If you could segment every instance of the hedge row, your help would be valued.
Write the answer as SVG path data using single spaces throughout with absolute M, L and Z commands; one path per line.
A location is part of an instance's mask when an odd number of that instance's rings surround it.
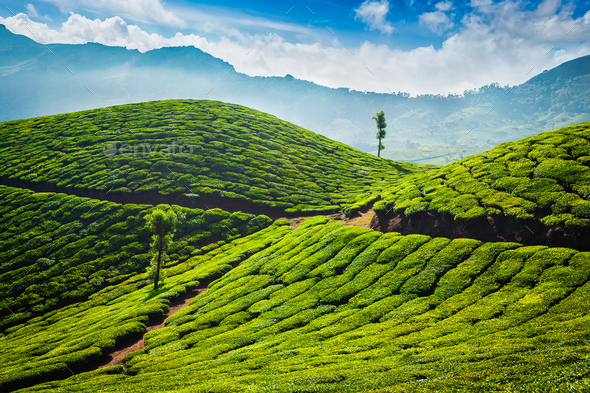
M 0 328 L 5 328 L 68 303 L 81 300 L 103 288 L 120 282 L 134 275 L 143 273 L 149 264 L 151 256 L 148 252 L 152 235 L 146 227 L 145 216 L 154 208 L 148 205 L 120 204 L 54 193 L 35 193 L 29 190 L 0 186 Z M 227 241 L 259 230 L 272 223 L 268 217 L 241 213 L 229 213 L 216 208 L 207 211 L 171 206 L 185 217 L 179 225 L 169 252 L 170 259 L 165 266 L 172 266 L 186 261 L 189 257 L 206 251 L 208 244 Z
M 397 212 L 410 216 L 421 211 L 432 210 L 450 215 L 459 220 L 473 220 L 489 215 L 503 215 L 521 219 L 538 219 L 547 226 L 562 225 L 569 227 L 587 227 L 590 223 L 590 123 L 584 123 L 554 131 L 546 132 L 517 141 L 502 144 L 489 151 L 431 170 L 423 175 L 418 175 L 404 179 L 383 190 L 381 194 L 382 199 L 374 205 L 376 210 Z
M 0 372 L 0 389 L 4 390 L 30 385 L 43 380 L 71 376 L 70 369 L 76 374 L 88 366 L 95 364 L 123 343 L 134 337 L 141 338 L 150 319 L 163 316 L 172 300 L 226 273 L 232 266 L 227 264 L 243 260 L 267 247 L 289 229 L 281 222 L 247 236 L 241 236 L 231 241 L 215 243 L 206 247 L 210 250 L 205 253 L 195 253 L 183 262 L 179 261 L 164 268 L 167 278 L 158 291 L 154 292 L 151 285 L 147 285 L 145 274 L 135 274 L 126 280 L 95 292 L 88 300 L 47 312 L 20 325 L 8 328 L 0 338 L 0 344 L 4 350 L 0 356 L 3 366 Z M 169 331 L 163 331 L 168 335 L 160 342 L 170 342 L 175 336 Z M 121 370 L 112 373 L 106 370 L 104 374 L 120 374 Z M 98 375 L 94 371 L 88 375 Z M 76 375 L 74 379 L 82 376 Z
M 509 385 L 513 391 L 535 389 L 560 391 L 547 375 L 555 375 L 565 389 L 581 389 L 590 370 L 586 361 L 590 282 L 590 254 L 564 248 L 526 247 L 513 243 L 484 243 L 470 239 L 432 238 L 420 235 L 402 236 L 395 233 L 382 234 L 368 229 L 342 226 L 324 217 L 315 217 L 291 231 L 286 221 L 279 221 L 264 231 L 185 262 L 195 267 L 174 277 L 180 282 L 225 265 L 225 273 L 186 307 L 167 319 L 166 327 L 145 334 L 145 349 L 127 355 L 128 376 L 79 376 L 73 380 L 37 386 L 33 391 L 59 391 L 93 389 L 125 391 L 159 390 L 224 391 L 326 391 L 414 391 L 456 391 L 460 390 L 503 391 Z M 122 295 L 121 302 L 136 295 Z

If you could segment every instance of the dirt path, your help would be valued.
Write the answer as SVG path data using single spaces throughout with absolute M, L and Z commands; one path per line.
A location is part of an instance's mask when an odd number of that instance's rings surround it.
M 341 222 L 344 225 L 371 228 L 371 223 L 376 214 L 374 210 L 367 208 L 362 208 L 364 209 L 357 213 L 352 217 L 347 219 L 341 212 L 329 215 L 325 215 L 335 221 Z M 304 216 L 302 217 L 291 218 L 287 217 L 281 217 L 281 219 L 287 219 L 291 224 L 291 228 L 295 229 L 302 223 L 307 219 L 314 216 Z
M 186 297 L 173 301 L 160 323 L 147 326 L 146 329 L 147 332 L 164 327 L 165 325 L 164 321 L 179 310 L 187 306 L 191 300 L 208 289 L 209 288 L 200 288 L 187 293 Z M 113 365 L 122 364 L 122 359 L 129 353 L 142 349 L 144 346 L 144 338 L 142 337 L 126 344 L 125 347 L 110 354 L 108 359 L 97 367 L 98 368 L 108 367 Z
M 359 212 L 356 216 L 344 221 L 344 225 L 364 227 L 365 228 L 371 228 L 371 223 L 376 214 L 373 209 L 369 209 L 363 212 L 363 211 Z

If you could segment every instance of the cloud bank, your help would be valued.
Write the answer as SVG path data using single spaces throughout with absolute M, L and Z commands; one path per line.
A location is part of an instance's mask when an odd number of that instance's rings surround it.
M 59 30 L 53 30 L 43 23 L 34 22 L 25 14 L 0 19 L 12 32 L 25 35 L 41 43 L 68 43 L 77 44 L 93 42 L 145 51 L 167 46 L 194 46 L 232 64 L 238 72 L 262 76 L 283 76 L 287 74 L 330 87 L 347 87 L 362 91 L 391 92 L 403 91 L 413 94 L 437 94 L 458 93 L 494 82 L 513 85 L 521 83 L 546 69 L 552 68 L 564 62 L 590 53 L 590 13 L 576 19 L 572 17 L 574 9 L 572 4 L 562 5 L 558 0 L 546 0 L 532 10 L 525 10 L 521 2 L 508 0 L 496 3 L 486 0 L 473 0 L 472 11 L 464 15 L 454 32 L 448 35 L 440 48 L 429 46 L 406 50 L 365 42 L 359 46 L 347 48 L 336 39 L 329 45 L 294 43 L 288 42 L 278 34 L 255 35 L 241 34 L 239 39 L 225 37 L 213 42 L 198 35 L 177 33 L 172 37 L 150 34 L 120 17 L 92 20 L 73 12 Z M 438 2 L 435 12 L 447 13 L 453 10 L 451 2 Z

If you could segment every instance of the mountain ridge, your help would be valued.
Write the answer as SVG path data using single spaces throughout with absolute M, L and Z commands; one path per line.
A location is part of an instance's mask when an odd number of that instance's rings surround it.
M 494 85 L 484 86 L 463 96 L 446 96 L 424 95 L 412 98 L 407 93 L 385 94 L 360 92 L 343 88 L 333 89 L 302 80 L 285 77 L 251 77 L 237 72 L 230 64 L 192 47 L 162 48 L 142 53 L 118 47 L 108 47 L 98 44 L 71 45 L 65 44 L 51 44 L 54 56 L 43 45 L 37 44 L 36 49 L 27 58 L 26 49 L 33 41 L 20 36 L 16 45 L 22 53 L 10 62 L 10 51 L 3 50 L 0 57 L 5 60 L 0 79 L 0 98 L 4 96 L 7 104 L 0 109 L 0 120 L 23 118 L 82 110 L 129 103 L 167 99 L 199 99 L 208 98 L 240 104 L 266 112 L 368 153 L 375 149 L 374 126 L 371 117 L 380 110 L 385 110 L 390 128 L 385 144 L 384 156 L 395 160 L 442 164 L 467 156 L 471 147 L 484 150 L 502 142 L 519 139 L 536 133 L 590 120 L 588 86 L 589 74 L 580 75 L 585 68 L 566 63 L 510 89 Z M 8 41 L 15 39 L 15 35 L 4 29 Z M 442 153 L 446 149 L 458 149 L 458 154 Z M 563 77 L 570 68 L 575 78 Z M 77 52 L 86 53 L 89 57 L 75 56 Z M 574 63 L 587 62 L 587 57 Z M 74 75 L 64 67 L 69 66 Z

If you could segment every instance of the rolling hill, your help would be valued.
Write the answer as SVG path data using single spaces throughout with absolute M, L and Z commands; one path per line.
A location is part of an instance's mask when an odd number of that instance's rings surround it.
M 589 369 L 587 365 L 590 255 L 576 250 L 541 246 L 523 247 L 514 243 L 484 243 L 471 239 L 432 238 L 422 235 L 383 234 L 369 229 L 343 226 L 324 217 L 311 218 L 293 231 L 284 219 L 266 229 L 189 260 L 168 271 L 169 279 L 159 293 L 151 293 L 139 276 L 100 293 L 87 302 L 36 319 L 23 326 L 12 328 L 0 339 L 4 348 L 2 387 L 30 384 L 32 379 L 72 375 L 67 380 L 42 383 L 25 391 L 171 391 L 212 392 L 244 391 L 319 392 L 373 391 L 377 392 L 470 391 L 560 391 L 587 388 Z M 209 289 L 165 322 L 167 326 L 145 334 L 145 348 L 126 356 L 123 364 L 85 372 L 89 363 L 96 362 L 126 337 L 140 334 L 151 317 L 162 315 L 169 301 L 218 271 L 228 272 L 208 285 Z
M 377 190 L 404 174 L 421 171 L 429 167 L 381 160 L 267 114 L 236 105 L 211 101 L 171 100 L 149 103 L 133 104 L 75 113 L 0 123 L 0 180 L 8 185 L 31 188 L 40 191 L 57 191 L 122 203 L 180 204 L 204 209 L 219 207 L 226 210 L 270 214 L 296 213 L 302 211 L 332 213 L 341 208 L 357 206 L 374 197 L 373 190 Z
M 381 200 L 375 204 L 374 209 L 379 212 L 380 226 L 385 229 L 410 233 L 424 233 L 457 237 L 467 236 L 485 240 L 525 242 L 535 244 L 568 245 L 579 249 L 590 250 L 588 239 L 590 224 L 590 123 L 584 123 L 553 131 L 541 133 L 515 142 L 504 143 L 486 152 L 431 170 L 425 174 L 404 179 L 380 194 Z
M 396 162 L 377 158 L 264 113 L 233 104 L 210 101 L 171 100 L 128 105 L 0 123 L 0 391 L 41 392 L 112 391 L 247 392 L 330 392 L 581 391 L 589 389 L 588 340 L 590 270 L 588 198 L 590 187 L 590 123 L 584 123 L 522 139 L 441 167 Z M 145 273 L 151 257 L 146 217 L 155 207 L 173 210 L 182 215 L 164 269 L 166 280 L 154 291 Z M 353 218 L 372 209 L 377 211 L 370 228 L 356 226 Z

